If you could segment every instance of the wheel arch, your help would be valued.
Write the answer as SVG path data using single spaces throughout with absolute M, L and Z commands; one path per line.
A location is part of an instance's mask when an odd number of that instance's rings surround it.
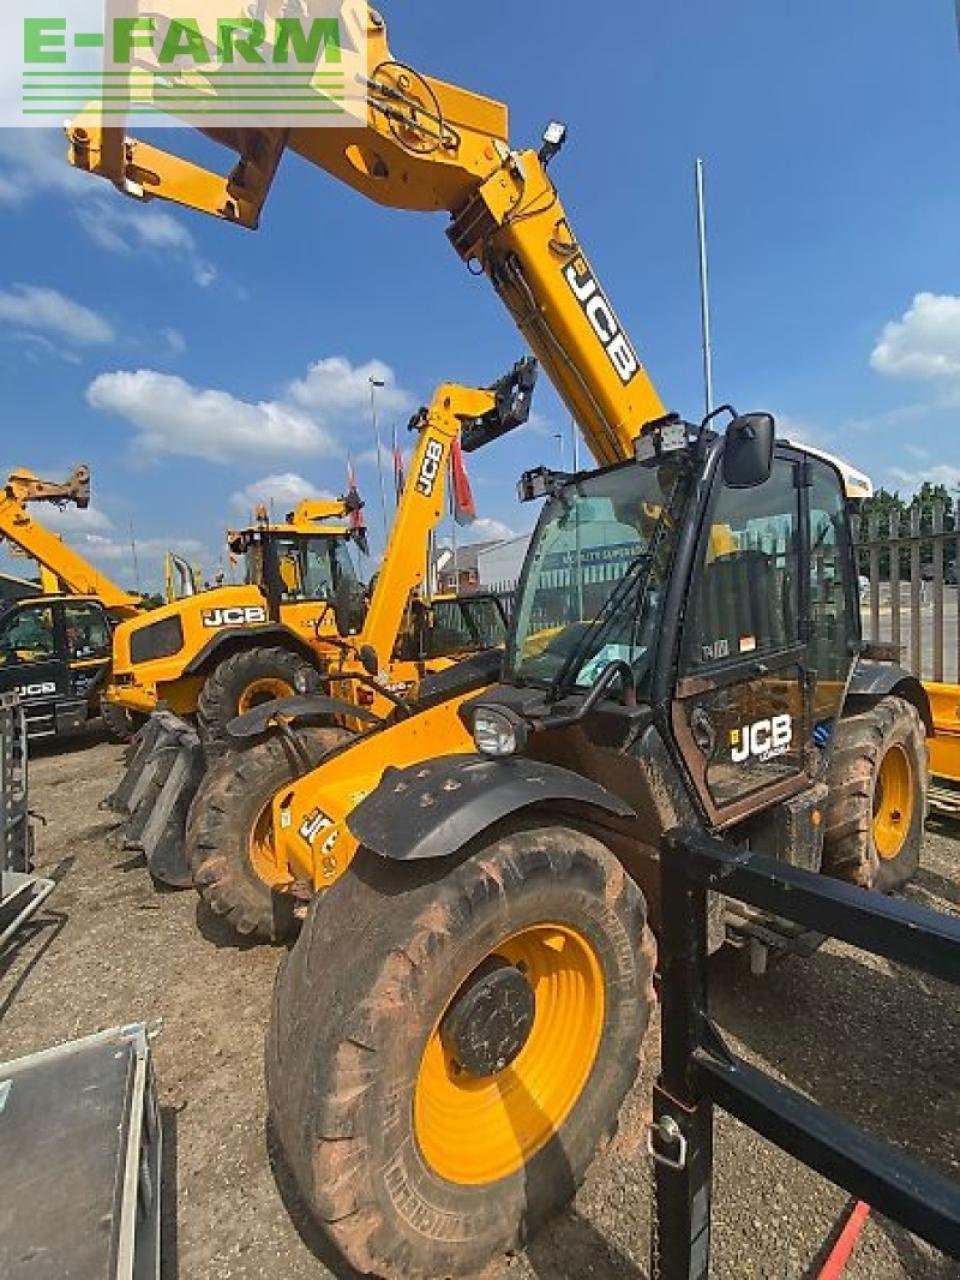
M 935 732 L 934 720 L 929 697 L 923 684 L 917 677 L 895 664 L 867 660 L 858 662 L 849 686 L 843 710 L 845 715 L 857 714 L 868 709 L 887 696 L 896 696 L 911 704 L 917 709 L 928 735 L 933 736 Z
M 183 676 L 205 676 L 222 661 L 245 649 L 264 647 L 282 647 L 302 657 L 319 668 L 318 655 L 307 643 L 290 628 L 281 624 L 275 624 L 256 628 L 242 627 L 224 629 L 210 639 L 194 656 L 184 669 Z
M 387 861 L 422 862 L 452 857 L 524 814 L 570 826 L 602 840 L 604 828 L 611 820 L 636 818 L 634 809 L 604 787 L 565 768 L 520 757 L 494 761 L 477 755 L 445 756 L 403 769 L 387 769 L 379 788 L 358 805 L 348 817 L 348 827 L 361 844 Z

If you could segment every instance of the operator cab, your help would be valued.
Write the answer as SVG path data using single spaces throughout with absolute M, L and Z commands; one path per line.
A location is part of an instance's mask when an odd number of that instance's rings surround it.
M 230 535 L 228 546 L 234 555 L 243 556 L 245 563 L 245 584 L 259 586 L 269 595 L 275 595 L 279 604 L 313 602 L 333 602 L 344 583 L 359 584 L 359 579 L 351 548 L 352 535 L 348 531 L 308 534 L 253 528 Z
M 652 723 L 690 782 L 698 807 L 711 827 L 722 827 L 769 801 L 769 793 L 797 794 L 818 777 L 861 645 L 856 569 L 847 516 L 848 490 L 836 461 L 775 438 L 770 415 L 736 416 L 725 434 L 668 419 L 639 439 L 637 460 L 578 476 L 530 472 L 521 483 L 521 498 L 547 497 L 525 564 L 507 644 L 504 684 L 466 710 L 481 753 L 563 758 L 549 740 L 574 725 L 594 742 L 622 734 L 622 746 Z

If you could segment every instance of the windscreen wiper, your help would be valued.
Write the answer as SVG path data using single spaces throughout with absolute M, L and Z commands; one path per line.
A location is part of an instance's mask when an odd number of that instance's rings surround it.
M 653 555 L 646 551 L 631 560 L 621 579 L 601 608 L 597 616 L 587 627 L 552 681 L 547 692 L 547 702 L 556 701 L 565 690 L 570 675 L 577 673 L 592 643 L 601 637 L 604 629 L 628 596 L 643 570 L 649 566 Z

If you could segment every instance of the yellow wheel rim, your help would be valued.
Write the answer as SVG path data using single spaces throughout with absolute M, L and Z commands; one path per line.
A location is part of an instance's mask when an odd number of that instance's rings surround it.
M 520 970 L 533 990 L 535 1009 L 529 1035 L 513 1062 L 497 1074 L 481 1077 L 467 1074 L 441 1039 L 439 1020 L 425 1049 L 414 1095 L 414 1131 L 425 1161 L 441 1177 L 457 1184 L 478 1185 L 490 1183 L 516 1172 L 550 1141 L 564 1123 L 585 1087 L 597 1056 L 604 1023 L 605 1000 L 603 974 L 599 958 L 588 940 L 569 926 L 542 924 L 519 932 L 498 945 L 491 954 Z
M 885 860 L 895 859 L 900 853 L 911 827 L 913 814 L 913 772 L 909 754 L 898 743 L 889 749 L 882 760 L 874 792 L 873 813 L 873 836 L 878 855 Z
M 258 816 L 250 835 L 248 851 L 250 864 L 258 878 L 272 889 L 290 884 L 291 878 L 286 867 L 280 865 L 277 859 L 277 849 L 274 832 L 272 798 L 263 808 Z
M 280 678 L 267 677 L 253 681 L 243 690 L 238 703 L 238 714 L 243 714 L 257 706 L 270 701 L 292 697 L 295 691 L 288 682 Z

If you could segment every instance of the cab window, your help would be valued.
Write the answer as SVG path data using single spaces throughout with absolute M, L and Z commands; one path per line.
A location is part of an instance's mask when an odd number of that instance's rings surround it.
M 688 673 L 713 664 L 786 647 L 799 642 L 798 567 L 799 491 L 795 482 L 795 463 L 778 457 L 769 481 L 753 489 L 719 489 L 709 528 L 701 546 L 685 625 L 684 668 Z
M 809 488 L 810 532 L 810 550 L 811 664 L 817 675 L 814 721 L 831 721 L 839 715 L 854 649 L 859 640 L 859 608 L 853 596 L 853 565 L 848 538 L 846 499 L 836 472 L 823 462 L 812 458 L 808 463 L 811 479 Z
M 56 653 L 53 608 L 47 605 L 28 605 L 17 610 L 0 625 L 0 663 L 7 665 L 40 661 L 54 657 Z
M 102 609 L 90 603 L 68 604 L 64 605 L 65 625 L 68 657 L 72 660 L 82 661 L 108 658 L 111 653 L 111 635 L 109 625 Z

